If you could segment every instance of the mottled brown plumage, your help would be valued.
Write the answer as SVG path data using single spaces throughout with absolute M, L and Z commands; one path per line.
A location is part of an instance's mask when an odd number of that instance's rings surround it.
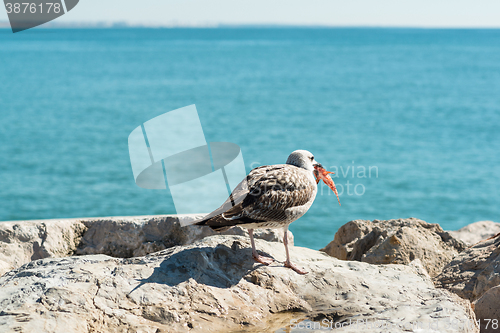
M 236 225 L 247 228 L 274 228 L 286 226 L 304 214 L 310 206 L 316 195 L 316 185 L 313 178 L 307 170 L 291 165 L 283 164 L 281 165 L 263 166 L 255 169 L 241 182 L 222 206 L 208 216 L 214 216 L 197 223 L 201 225 L 207 225 L 218 231 L 225 230 Z

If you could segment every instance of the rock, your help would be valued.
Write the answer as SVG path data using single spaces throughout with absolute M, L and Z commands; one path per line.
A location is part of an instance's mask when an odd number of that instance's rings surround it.
M 354 260 L 376 264 L 408 264 L 418 258 L 432 277 L 438 275 L 443 267 L 456 255 L 466 247 L 464 243 L 454 238 L 437 224 L 431 224 L 414 218 L 383 221 L 377 220 L 372 221 L 362 220 L 351 221 L 341 227 L 335 235 L 334 240 L 324 248 L 320 250 L 339 259 L 346 260 Z
M 114 257 L 125 258 L 141 256 L 179 245 L 188 245 L 205 237 L 219 234 L 207 226 L 189 226 L 181 227 L 177 215 L 166 215 L 163 216 L 123 217 L 103 218 L 95 220 L 82 221 L 89 229 L 84 235 L 78 248 L 76 254 L 80 255 L 91 254 L 106 254 Z M 283 229 L 257 229 L 254 233 L 255 238 L 269 241 L 282 242 L 283 234 Z M 224 235 L 237 235 L 248 236 L 247 229 L 235 227 L 220 233 Z M 289 240 L 293 245 L 293 235 L 289 232 Z
M 364 253 L 368 251 L 376 242 L 379 235 L 378 228 L 376 232 L 372 232 L 374 225 L 371 221 L 365 220 L 355 220 L 347 223 L 340 227 L 336 233 L 333 240 L 324 248 L 320 250 L 332 256 L 342 260 L 355 260 L 360 261 Z
M 207 226 L 194 226 L 180 227 L 178 215 L 164 215 L 160 216 L 117 217 L 74 219 L 22 221 L 14 222 L 0 222 L 0 276 L 9 271 L 33 260 L 51 257 L 63 257 L 75 254 L 81 255 L 90 254 L 103 254 L 123 258 L 137 256 L 141 256 L 177 245 L 186 245 L 208 236 L 218 234 Z M 254 232 L 255 238 L 282 242 L 283 230 L 279 229 L 259 229 Z M 247 230 L 240 228 L 233 228 L 222 233 L 229 235 L 248 235 Z M 289 232 L 289 242 L 293 245 L 293 234 Z M 179 218 L 194 217 L 198 215 L 184 215 Z
M 408 264 L 408 267 L 412 268 L 415 273 L 421 276 L 430 280 L 431 280 L 431 276 L 429 274 L 427 270 L 422 263 L 420 259 L 416 259 L 414 260 Z
M 72 220 L 42 220 L 40 221 L 6 222 L 0 222 L 0 276 L 9 271 L 33 260 L 50 257 L 61 257 L 72 255 L 75 251 L 86 228 L 81 222 Z
M 492 221 L 480 221 L 468 225 L 456 231 L 448 231 L 452 236 L 465 242 L 469 246 L 477 243 L 488 238 L 500 233 L 500 224 Z
M 474 303 L 474 311 L 476 315 L 477 320 L 481 323 L 481 332 L 486 333 L 498 333 L 500 330 L 500 286 L 497 286 L 490 289 L 480 298 Z
M 478 332 L 469 303 L 444 290 L 436 289 L 429 278 L 410 267 L 401 265 L 373 265 L 361 262 L 341 261 L 318 251 L 297 247 L 289 248 L 294 262 L 311 273 L 300 275 L 283 266 L 285 252 L 282 244 L 260 240 L 256 240 L 257 249 L 275 258 L 276 262 L 267 267 L 257 263 L 251 258 L 250 242 L 247 237 L 215 235 L 186 246 L 177 246 L 140 258 L 114 258 L 103 255 L 88 255 L 75 257 L 42 259 L 27 264 L 0 277 L 0 327 L 5 331 L 42 332 L 192 332 L 275 331 L 280 328 L 293 328 L 311 324 L 334 328 L 336 324 L 346 326 L 343 332 L 360 332 L 371 326 L 370 332 L 402 332 L 413 326 L 427 332 L 434 328 L 441 332 L 457 332 L 456 328 L 447 323 L 459 323 L 466 326 L 460 332 Z
M 479 298 L 490 289 L 500 284 L 500 234 L 498 236 L 488 240 L 483 241 L 467 249 L 458 255 L 449 263 L 444 268 L 441 274 L 435 278 L 435 282 L 438 287 L 445 288 L 455 293 L 461 297 L 473 301 Z

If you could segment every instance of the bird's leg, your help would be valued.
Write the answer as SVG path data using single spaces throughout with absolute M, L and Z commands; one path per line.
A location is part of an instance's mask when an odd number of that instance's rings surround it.
M 301 269 L 295 265 L 291 263 L 290 258 L 288 247 L 288 224 L 284 229 L 284 237 L 283 242 L 285 247 L 286 253 L 286 260 L 284 266 L 292 269 L 296 272 L 300 274 L 307 274 L 308 272 Z
M 264 265 L 268 265 L 272 263 L 273 261 L 273 259 L 269 257 L 262 256 L 257 253 L 253 236 L 253 229 L 248 229 L 248 232 L 250 237 L 252 248 L 252 255 L 255 260 L 260 263 Z

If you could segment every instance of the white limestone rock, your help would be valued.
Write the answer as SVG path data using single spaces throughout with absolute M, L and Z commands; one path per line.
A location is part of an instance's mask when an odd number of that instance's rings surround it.
M 291 247 L 291 255 L 294 262 L 310 272 L 303 276 L 283 266 L 285 255 L 283 244 L 256 239 L 257 250 L 275 258 L 276 262 L 266 267 L 252 260 L 248 237 L 218 235 L 205 238 L 191 245 L 177 246 L 140 258 L 114 258 L 103 255 L 94 255 L 36 260 L 0 277 L 0 326 L 3 331 L 48 332 L 187 332 L 274 331 L 307 320 L 325 325 L 330 320 L 332 325 L 366 320 L 367 324 L 384 324 L 370 332 L 406 332 L 409 324 L 416 323 L 422 332 L 431 332 L 434 325 L 439 325 L 438 332 L 457 332 L 456 327 L 446 325 L 453 322 L 466 325 L 458 332 L 478 332 L 469 304 L 445 290 L 436 289 L 427 275 L 418 272 L 418 262 L 411 267 L 400 265 L 375 265 L 354 261 L 342 261 L 318 251 L 299 247 Z M 360 332 L 353 326 L 348 326 L 341 332 Z

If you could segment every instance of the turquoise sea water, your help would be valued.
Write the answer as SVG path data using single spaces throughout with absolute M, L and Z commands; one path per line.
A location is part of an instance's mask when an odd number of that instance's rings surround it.
M 241 147 L 247 170 L 258 165 L 284 163 L 289 153 L 296 149 L 309 149 L 323 165 L 340 174 L 335 180 L 341 193 L 341 208 L 328 188 L 321 191 L 309 212 L 291 225 L 297 245 L 318 249 L 327 244 L 341 225 L 353 219 L 381 219 L 417 217 L 453 230 L 478 220 L 500 220 L 500 30 L 352 29 L 239 28 L 235 29 L 117 29 L 59 30 L 35 29 L 16 34 L 0 28 L 0 220 L 42 219 L 51 218 L 175 213 L 169 191 L 147 190 L 135 186 L 128 153 L 127 139 L 130 132 L 142 123 L 167 111 L 196 103 L 207 141 L 232 141 Z

